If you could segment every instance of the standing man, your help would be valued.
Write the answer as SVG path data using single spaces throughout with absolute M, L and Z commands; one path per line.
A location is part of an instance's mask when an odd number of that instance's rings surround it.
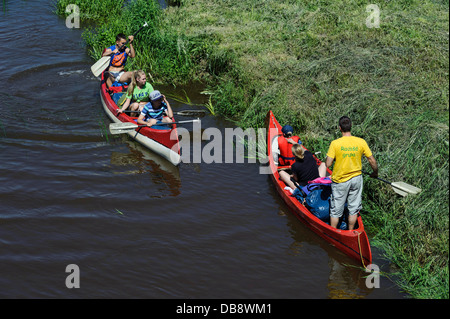
M 363 181 L 361 169 L 362 169 L 362 156 L 364 155 L 368 160 L 373 172 L 370 176 L 375 178 L 378 177 L 378 168 L 377 163 L 372 153 L 365 140 L 351 135 L 351 128 L 352 124 L 350 118 L 346 116 L 342 116 L 339 120 L 339 127 L 342 134 L 342 137 L 331 142 L 329 149 L 327 153 L 326 163 L 327 169 L 335 162 L 333 172 L 331 177 L 332 181 L 332 195 L 330 203 L 330 223 L 332 227 L 336 228 L 340 218 L 343 214 L 345 203 L 348 202 L 349 218 L 349 230 L 353 230 L 357 219 L 357 215 L 362 207 L 362 197 Z
M 129 44 L 129 48 L 124 45 L 127 43 L 127 37 L 122 32 L 116 36 L 116 44 L 106 49 L 102 55 L 103 56 L 111 56 L 108 72 L 109 75 L 106 81 L 108 89 L 112 84 L 115 81 L 123 83 L 125 82 L 130 83 L 132 79 L 132 72 L 125 72 L 124 67 L 127 61 L 128 57 L 133 58 L 135 57 L 135 51 L 133 47 L 132 42 L 135 38 L 132 36 L 128 36 Z

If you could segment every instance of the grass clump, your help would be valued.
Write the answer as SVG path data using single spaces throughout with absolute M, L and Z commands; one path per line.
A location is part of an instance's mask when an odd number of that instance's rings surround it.
M 77 5 L 79 9 L 80 19 L 86 22 L 95 22 L 97 23 L 101 21 L 106 22 L 110 16 L 120 15 L 125 1 L 123 0 L 93 0 L 89 1 L 79 0 L 60 0 L 55 3 L 55 10 L 56 14 L 63 16 L 69 15 L 68 14 L 65 9 L 70 5 Z

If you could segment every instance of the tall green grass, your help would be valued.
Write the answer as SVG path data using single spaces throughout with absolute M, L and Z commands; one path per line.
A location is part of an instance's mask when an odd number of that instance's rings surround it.
M 147 69 L 160 81 L 177 83 L 198 80 L 205 82 L 211 98 L 209 103 L 216 113 L 234 119 L 242 128 L 263 126 L 267 110 L 272 109 L 280 122 L 291 124 L 309 149 L 326 154 L 329 143 L 339 136 L 337 118 L 348 114 L 354 122 L 353 134 L 366 139 L 379 163 L 381 177 L 393 181 L 403 181 L 424 189 L 418 196 L 399 197 L 384 183 L 365 177 L 364 206 L 364 221 L 373 245 L 379 247 L 401 272 L 399 285 L 415 298 L 449 298 L 448 264 L 449 252 L 449 153 L 448 8 L 448 1 L 418 0 L 376 1 L 381 10 L 380 28 L 368 28 L 365 23 L 367 16 L 366 7 L 371 1 L 352 0 L 182 0 L 163 11 L 152 1 L 137 0 L 126 4 L 119 14 L 111 14 L 94 28 L 86 31 L 84 37 L 94 58 L 98 58 L 103 48 L 112 44 L 117 32 L 133 33 L 141 22 L 151 16 L 152 27 L 136 38 L 137 57 L 129 67 Z
M 93 0 L 89 1 L 79 0 L 60 0 L 55 3 L 55 12 L 59 15 L 65 16 L 65 15 L 69 14 L 65 12 L 68 5 L 73 4 L 78 6 L 80 10 L 80 19 L 84 21 L 94 22 L 96 23 L 101 22 L 106 22 L 109 17 L 119 15 L 121 13 L 125 0 Z

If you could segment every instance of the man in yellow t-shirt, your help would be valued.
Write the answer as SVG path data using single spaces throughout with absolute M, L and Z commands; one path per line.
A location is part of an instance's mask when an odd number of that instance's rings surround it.
M 378 175 L 378 168 L 377 163 L 372 153 L 365 140 L 351 135 L 351 128 L 352 124 L 349 117 L 344 116 L 339 119 L 339 127 L 342 133 L 342 137 L 331 142 L 329 149 L 327 153 L 326 163 L 327 169 L 335 162 L 333 172 L 331 177 L 332 181 L 332 194 L 330 204 L 330 225 L 335 228 L 337 227 L 339 220 L 343 213 L 346 201 L 348 205 L 349 215 L 349 230 L 354 229 L 358 213 L 362 207 L 361 201 L 363 185 L 362 172 L 362 156 L 364 155 L 368 160 L 373 172 L 370 176 L 376 178 Z

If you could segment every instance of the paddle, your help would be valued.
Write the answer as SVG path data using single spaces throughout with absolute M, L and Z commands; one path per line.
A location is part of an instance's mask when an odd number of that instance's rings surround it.
M 173 113 L 174 115 L 189 116 L 202 116 L 206 115 L 206 111 L 204 110 L 182 110 L 184 111 L 174 112 Z M 140 113 L 141 111 L 124 110 L 123 112 L 126 113 Z
M 100 58 L 95 64 L 91 66 L 91 70 L 94 75 L 94 76 L 98 77 L 109 65 L 111 58 L 111 56 L 106 56 L 101 58 Z M 136 32 L 135 32 L 133 36 L 136 36 L 144 27 L 148 26 L 147 22 L 145 22 L 145 24 Z M 129 38 L 126 43 L 119 48 L 119 52 L 129 41 Z
M 409 194 L 413 194 L 413 195 L 417 194 L 422 191 L 421 189 L 403 182 L 390 182 L 386 180 L 377 177 L 375 178 L 390 185 L 396 193 L 400 195 L 405 197 Z M 361 171 L 365 174 L 369 175 L 371 174 L 365 171 Z
M 111 123 L 109 128 L 111 134 L 121 134 L 129 132 L 135 130 L 140 127 L 145 127 L 148 125 L 138 125 L 133 123 L 127 122 L 123 122 L 125 123 Z M 176 122 L 166 123 L 156 123 L 151 126 L 170 125 L 176 124 L 195 123 L 200 122 L 200 118 L 195 120 L 189 120 Z

